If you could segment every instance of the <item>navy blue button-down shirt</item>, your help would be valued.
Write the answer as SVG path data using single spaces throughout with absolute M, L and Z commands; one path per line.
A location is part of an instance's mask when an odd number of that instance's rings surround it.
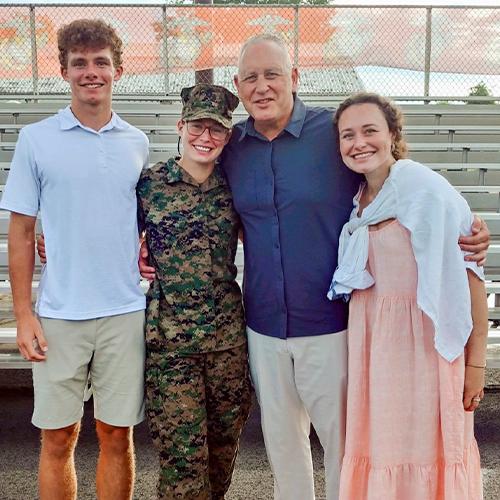
M 282 133 L 271 141 L 256 131 L 252 117 L 236 125 L 230 142 L 224 150 L 223 164 L 233 195 L 234 205 L 241 218 L 244 229 L 245 268 L 244 279 L 244 303 L 248 326 L 259 333 L 280 338 L 318 335 L 344 330 L 347 325 L 347 305 L 342 301 L 330 302 L 326 297 L 333 272 L 337 265 L 338 243 L 340 232 L 352 209 L 352 199 L 359 185 L 360 177 L 349 170 L 341 161 L 335 138 L 331 111 L 321 108 L 308 108 L 296 97 L 291 119 Z

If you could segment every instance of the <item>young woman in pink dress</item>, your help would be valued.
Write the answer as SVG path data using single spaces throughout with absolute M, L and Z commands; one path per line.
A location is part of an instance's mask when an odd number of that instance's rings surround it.
M 330 298 L 351 295 L 348 336 L 349 352 L 349 371 L 346 444 L 341 477 L 340 500 L 482 500 L 482 486 L 479 454 L 473 431 L 473 413 L 483 396 L 487 330 L 487 309 L 483 270 L 474 263 L 466 261 L 456 242 L 460 235 L 469 234 L 472 216 L 466 203 L 446 180 L 423 165 L 404 159 L 406 148 L 402 135 L 401 113 L 392 103 L 375 94 L 359 94 L 341 103 L 335 117 L 342 157 L 346 165 L 366 178 L 355 199 L 355 208 L 340 237 L 339 262 L 329 294 Z

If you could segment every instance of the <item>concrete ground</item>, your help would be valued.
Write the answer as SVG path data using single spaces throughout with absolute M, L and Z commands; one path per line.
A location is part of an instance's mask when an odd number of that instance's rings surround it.
M 36 498 L 36 476 L 39 433 L 30 423 L 32 407 L 32 393 L 30 387 L 30 372 L 25 370 L 0 370 L 0 500 L 31 500 Z M 272 500 L 272 477 L 266 458 L 257 409 L 254 409 L 242 437 L 240 454 L 227 500 Z M 500 496 L 500 390 L 496 389 L 488 392 L 476 415 L 476 434 L 481 452 L 485 490 L 485 500 L 498 500 Z M 79 481 L 79 499 L 95 499 L 94 471 L 97 454 L 96 440 L 93 424 L 91 407 L 87 405 L 76 458 Z M 150 442 L 146 426 L 142 424 L 136 428 L 137 478 L 134 499 L 155 499 L 156 469 L 157 465 L 155 452 Z M 321 465 L 321 448 L 313 436 L 313 450 L 316 474 L 317 499 L 324 499 L 324 472 Z

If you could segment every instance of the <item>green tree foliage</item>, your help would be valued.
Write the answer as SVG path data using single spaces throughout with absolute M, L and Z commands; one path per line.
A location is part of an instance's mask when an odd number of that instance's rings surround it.
M 492 95 L 490 90 L 487 86 L 485 82 L 481 81 L 478 84 L 470 88 L 469 96 L 490 96 Z M 479 101 L 475 103 L 477 104 L 495 104 L 495 101 L 483 100 L 485 101 Z

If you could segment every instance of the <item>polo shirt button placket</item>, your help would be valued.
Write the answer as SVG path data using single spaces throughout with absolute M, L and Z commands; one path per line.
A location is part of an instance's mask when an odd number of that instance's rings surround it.
M 97 133 L 99 143 L 98 147 L 99 155 L 99 163 L 101 168 L 103 169 L 107 169 L 106 157 L 106 153 L 104 143 L 104 138 L 103 133 Z

